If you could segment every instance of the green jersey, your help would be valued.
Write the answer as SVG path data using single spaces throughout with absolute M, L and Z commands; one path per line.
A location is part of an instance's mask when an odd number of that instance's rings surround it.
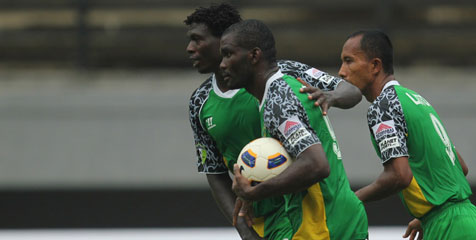
M 387 83 L 381 93 L 371 105 L 368 111 L 368 122 L 371 133 L 371 138 L 377 152 L 383 163 L 397 157 L 407 156 L 413 176 L 411 183 L 407 188 L 400 192 L 400 196 L 407 209 L 414 217 L 422 218 L 434 208 L 448 202 L 457 202 L 468 198 L 471 194 L 470 187 L 462 171 L 455 148 L 434 108 L 418 93 L 400 86 L 396 80 Z
M 197 152 L 197 166 L 199 172 L 209 174 L 217 174 L 226 173 L 231 170 L 242 148 L 251 141 L 261 136 L 260 127 L 258 103 L 254 97 L 243 89 L 222 92 L 218 87 L 214 75 L 211 75 L 199 88 L 195 90 L 190 99 L 189 110 L 190 123 L 194 134 L 195 145 Z M 285 73 L 295 77 L 299 77 L 313 86 L 325 91 L 334 90 L 343 79 L 335 77 L 304 64 L 298 62 L 286 60 L 282 60 L 278 62 L 279 68 Z
M 305 150 L 315 144 L 321 144 L 330 166 L 330 175 L 326 178 L 310 187 L 305 191 L 267 199 L 259 202 L 255 202 L 253 211 L 255 216 L 263 218 L 264 224 L 262 229 L 267 239 L 365 239 L 367 235 L 367 218 L 363 205 L 350 188 L 343 165 L 339 148 L 336 138 L 327 116 L 323 116 L 320 107 L 315 107 L 313 101 L 309 101 L 306 93 L 300 93 L 301 83 L 294 78 L 278 72 L 267 81 L 263 99 L 260 106 L 263 136 L 273 137 L 280 140 L 291 157 L 296 158 Z

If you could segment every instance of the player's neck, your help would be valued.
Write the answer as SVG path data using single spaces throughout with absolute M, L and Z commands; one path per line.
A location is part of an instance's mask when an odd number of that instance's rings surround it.
M 278 70 L 278 66 L 275 64 L 270 66 L 268 66 L 264 69 L 267 69 L 262 71 L 257 71 L 257 73 L 255 77 L 254 76 L 253 86 L 249 87 L 249 90 L 247 87 L 247 91 L 248 91 L 259 100 L 260 104 L 261 103 L 264 96 L 265 88 L 266 88 L 266 84 L 269 78 L 275 74 Z
M 225 82 L 222 75 L 221 76 L 220 72 L 216 72 L 214 73 L 217 85 L 220 90 L 220 91 L 225 92 L 229 90 L 230 90 L 226 83 Z
M 370 96 L 366 99 L 370 101 L 368 102 L 373 102 L 381 93 L 382 92 L 385 85 L 389 82 L 393 80 L 395 80 L 395 78 L 393 74 L 389 74 L 384 76 L 383 76 L 376 81 L 374 85 L 373 83 L 374 88 L 373 86 Z

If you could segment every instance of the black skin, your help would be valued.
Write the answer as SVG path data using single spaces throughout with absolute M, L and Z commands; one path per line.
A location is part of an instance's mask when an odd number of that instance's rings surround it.
M 220 60 L 221 56 L 217 57 L 217 52 L 219 52 L 219 44 L 216 43 L 221 38 L 213 36 L 205 24 L 197 24 L 195 23 L 191 25 L 187 34 L 190 40 L 186 50 L 190 56 L 190 58 L 194 63 L 194 67 L 201 73 L 215 73 L 218 87 L 223 91 L 229 90 L 219 69 Z M 241 200 L 236 201 L 236 196 L 231 188 L 231 180 L 228 174 L 207 174 L 207 179 L 213 195 L 219 208 L 226 218 L 232 223 L 238 231 L 242 239 L 260 239 L 251 227 L 251 213 L 246 211 L 240 214 L 245 220 L 235 217 L 235 221 L 233 221 L 235 201 L 239 206 Z M 333 106 L 344 109 L 353 107 L 361 101 L 362 95 L 358 88 L 346 81 L 342 81 L 334 91 L 324 92 L 317 88 L 312 87 L 308 85 L 301 91 L 309 93 L 311 100 L 316 100 L 316 106 L 321 106 L 324 114 L 327 114 L 329 108 Z
M 234 170 L 235 177 L 232 188 L 236 195 L 247 204 L 251 201 L 258 201 L 269 197 L 298 192 L 306 189 L 330 175 L 330 167 L 325 153 L 320 144 L 316 144 L 311 146 L 298 155 L 293 163 L 280 174 L 273 178 L 254 186 L 252 186 L 249 180 L 241 175 L 238 165 L 235 163 Z M 222 36 L 220 44 L 221 45 L 222 61 L 220 65 L 228 85 L 231 89 L 244 88 L 261 102 L 263 97 L 265 85 L 268 78 L 278 70 L 275 62 L 270 62 L 264 58 L 261 49 L 255 48 L 250 50 L 239 47 L 233 32 Z M 247 214 L 247 210 L 242 208 L 241 204 L 237 202 L 234 213 L 234 218 L 239 217 L 235 214 L 241 212 L 241 216 Z
M 213 196 L 222 213 L 227 219 L 231 223 L 233 224 L 239 233 L 242 239 L 261 239 L 255 231 L 251 228 L 252 224 L 252 216 L 248 215 L 244 218 L 237 218 L 233 219 L 234 213 L 234 207 L 236 203 L 237 198 L 232 189 L 232 181 L 228 174 L 207 174 L 207 179 L 210 187 L 212 191 Z
M 258 201 L 269 197 L 280 196 L 285 194 L 298 192 L 306 189 L 318 182 L 329 176 L 330 172 L 330 167 L 321 144 L 316 144 L 303 151 L 290 166 L 277 176 L 252 187 L 248 179 L 241 175 L 238 165 L 234 166 L 235 179 L 233 182 L 233 190 L 237 196 L 244 200 L 251 201 Z
M 358 35 L 347 40 L 343 46 L 341 56 L 342 64 L 339 73 L 340 76 L 358 87 L 369 102 L 373 102 L 380 94 L 385 84 L 396 78 L 392 75 L 384 72 L 382 60 L 379 58 L 369 58 L 361 48 L 360 43 L 362 36 Z M 374 182 L 354 192 L 363 203 L 382 199 L 395 194 L 401 191 L 409 186 L 413 178 L 413 174 L 409 165 L 408 157 L 398 157 L 391 159 L 384 163 L 384 170 Z M 418 219 L 414 219 L 408 225 L 407 231 L 405 232 L 404 237 L 410 236 L 411 240 L 415 239 L 418 232 L 418 239 L 423 239 L 421 223 Z M 465 177 L 468 172 L 467 166 L 460 154 L 457 152 L 458 159 Z
M 353 107 L 359 103 L 362 99 L 362 95 L 360 91 L 357 87 L 346 81 L 341 81 L 334 91 L 323 91 L 317 88 L 311 86 L 307 83 L 298 78 L 302 84 L 306 86 L 305 88 L 301 88 L 300 92 L 309 94 L 308 100 L 315 100 L 314 106 L 321 106 L 322 111 L 323 115 L 327 115 L 328 109 L 332 106 L 343 109 L 348 109 Z
M 194 67 L 201 73 L 215 73 L 215 74 L 219 88 L 223 91 L 229 90 L 224 82 L 219 69 L 219 64 L 221 60 L 221 57 L 219 53 L 219 42 L 220 38 L 213 36 L 211 32 L 205 24 L 201 23 L 194 23 L 189 26 L 187 34 L 189 41 L 186 50 L 189 55 Z M 251 227 L 251 225 L 248 226 L 243 219 L 238 220 L 233 223 L 232 219 L 236 197 L 231 188 L 232 182 L 228 174 L 207 174 L 207 179 L 214 198 L 217 204 L 217 205 L 228 221 L 234 225 L 242 239 L 261 239 Z
M 257 239 L 259 238 L 255 231 L 250 229 L 253 222 L 252 219 L 252 212 L 248 211 L 248 207 L 241 208 L 242 204 L 248 204 L 250 203 L 237 198 L 231 188 L 231 184 L 225 182 L 232 182 L 228 174 L 218 174 L 224 176 L 217 176 L 213 174 L 208 174 L 207 178 L 213 194 L 218 206 L 227 219 L 233 224 L 240 234 L 243 239 L 254 239 L 245 237 L 251 235 Z M 301 92 L 309 93 L 309 100 L 315 100 L 315 106 L 321 106 L 324 115 L 327 115 L 329 108 L 333 106 L 338 108 L 345 109 L 351 108 L 358 104 L 362 100 L 362 95 L 359 89 L 347 81 L 342 81 L 334 91 L 323 91 L 317 88 L 311 86 L 307 83 L 303 84 L 307 87 L 300 89 Z M 237 208 L 234 209 L 235 203 Z

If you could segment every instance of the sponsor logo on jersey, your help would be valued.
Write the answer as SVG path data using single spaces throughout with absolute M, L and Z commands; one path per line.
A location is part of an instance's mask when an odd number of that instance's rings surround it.
M 205 162 L 207 158 L 207 151 L 205 149 L 204 145 L 200 144 L 196 144 L 197 154 L 198 154 L 202 164 L 205 164 Z
M 399 144 L 398 137 L 396 136 L 388 138 L 387 138 L 380 141 L 379 146 L 381 153 L 382 153 L 387 150 L 392 148 L 399 147 L 400 147 L 400 142 Z
M 213 123 L 213 117 L 208 117 L 207 119 L 206 117 L 205 123 L 206 121 L 207 130 L 209 130 L 215 127 L 217 125 Z
M 281 124 L 278 129 L 283 134 L 286 139 L 286 141 L 290 144 L 294 146 L 296 144 L 302 139 L 308 136 L 310 136 L 310 134 L 306 129 L 302 123 L 297 116 L 293 116 Z
M 295 146 L 300 141 L 305 138 L 311 135 L 304 127 L 302 127 L 296 131 L 286 140 L 291 146 Z
M 283 122 L 278 128 L 281 132 L 286 138 L 299 129 L 303 127 L 303 125 L 297 116 L 294 116 L 289 119 Z
M 313 78 L 315 79 L 319 79 L 319 77 L 320 77 L 325 73 L 315 68 L 311 68 L 304 72 L 309 75 Z
M 373 132 L 376 139 L 380 139 L 380 138 L 389 134 L 392 134 L 396 132 L 395 128 L 395 124 L 393 120 L 388 120 L 390 121 L 385 121 L 375 125 L 375 126 L 372 127 Z
M 327 84 L 328 84 L 332 81 L 334 77 L 330 75 L 326 74 L 323 74 L 319 79 L 319 81 L 324 82 Z

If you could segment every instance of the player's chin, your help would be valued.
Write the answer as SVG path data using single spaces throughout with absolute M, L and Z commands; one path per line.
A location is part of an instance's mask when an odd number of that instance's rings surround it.
M 196 68 L 198 72 L 204 74 L 213 72 L 211 71 L 213 70 L 209 70 L 211 69 L 203 66 L 197 65 Z
M 238 84 L 237 84 L 232 81 L 227 81 L 226 84 L 229 89 L 236 89 L 243 88 Z

